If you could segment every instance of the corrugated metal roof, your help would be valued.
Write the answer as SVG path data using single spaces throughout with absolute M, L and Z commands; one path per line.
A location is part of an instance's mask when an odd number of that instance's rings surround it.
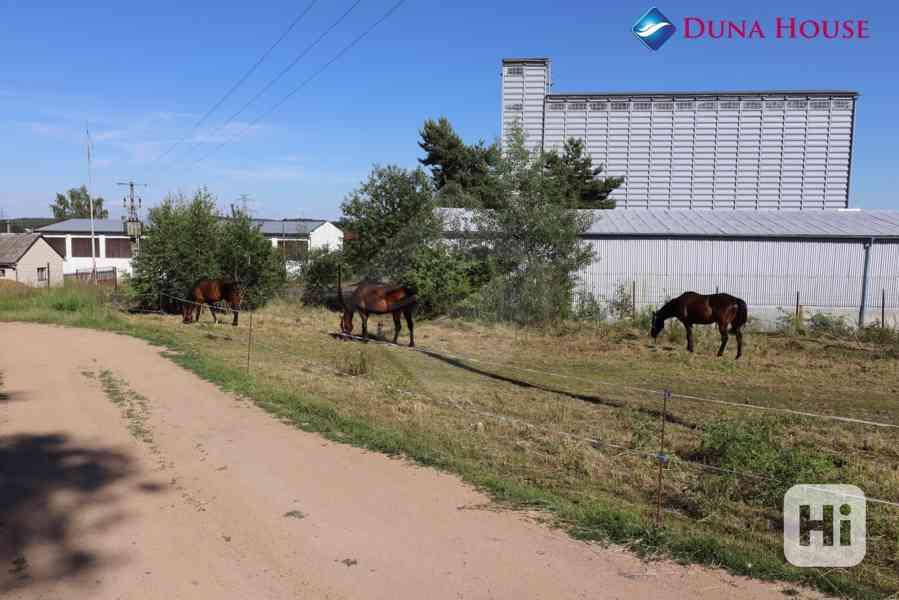
M 258 225 L 262 234 L 270 236 L 306 236 L 326 222 L 325 220 L 315 219 L 288 219 L 282 220 L 260 219 L 253 219 L 254 224 Z
M 89 218 L 74 218 L 49 225 L 35 230 L 42 233 L 57 234 L 71 233 L 80 234 L 90 234 L 91 230 L 91 223 Z M 111 219 L 94 219 L 94 230 L 96 234 L 126 234 L 125 222 L 121 220 Z
M 801 237 L 832 238 L 899 238 L 899 211 L 869 210 L 828 211 L 716 210 L 617 209 L 608 211 L 597 211 L 596 218 L 588 233 L 592 236 L 671 236 L 792 238 Z
M 586 237 L 697 237 L 716 238 L 850 238 L 855 239 L 878 238 L 899 239 L 899 211 L 873 210 L 784 211 L 770 210 L 715 210 L 615 209 L 593 211 L 594 221 L 587 233 Z M 477 226 L 471 211 L 462 209 L 440 209 L 449 233 L 475 232 Z
M 650 97 L 674 97 L 678 98 L 687 97 L 730 97 L 739 96 L 756 97 L 761 96 L 784 97 L 795 97 L 848 96 L 857 97 L 860 93 L 850 90 L 748 90 L 726 91 L 721 90 L 715 91 L 625 91 L 603 92 L 598 91 L 554 93 L 546 95 L 547 100 L 559 99 L 603 97 L 633 97 L 637 98 Z
M 0 265 L 9 266 L 15 266 L 22 257 L 34 243 L 41 236 L 37 234 L 8 234 L 4 233 L 0 235 Z

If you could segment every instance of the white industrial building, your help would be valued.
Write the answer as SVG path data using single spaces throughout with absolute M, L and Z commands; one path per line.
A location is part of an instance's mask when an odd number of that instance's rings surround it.
M 516 121 L 522 126 L 530 149 L 558 150 L 568 137 L 583 139 L 594 164 L 603 164 L 608 175 L 624 177 L 624 184 L 611 195 L 619 208 L 645 208 L 814 210 L 848 208 L 856 91 L 784 91 L 606 92 L 557 93 L 552 90 L 550 59 L 544 58 L 502 60 L 502 139 L 507 139 L 509 128 Z
M 887 325 L 899 325 L 899 211 L 745 211 L 638 209 L 592 210 L 593 224 L 580 239 L 592 249 L 594 260 L 576 274 L 576 300 L 592 297 L 602 305 L 624 298 L 634 302 L 638 311 L 659 306 L 686 291 L 710 294 L 720 291 L 741 297 L 748 302 L 750 314 L 761 327 L 771 328 L 782 315 L 795 313 L 797 302 L 806 318 L 818 312 L 845 317 L 849 323 L 871 323 L 884 317 Z M 480 234 L 473 213 L 464 209 L 441 209 L 448 239 Z
M 579 291 L 592 293 L 597 299 L 611 300 L 620 288 L 634 295 L 638 308 L 655 307 L 689 289 L 701 293 L 727 292 L 747 300 L 752 316 L 769 323 L 786 313 L 793 314 L 797 301 L 806 316 L 819 312 L 845 316 L 855 322 L 863 305 L 865 323 L 880 319 L 883 310 L 889 324 L 895 324 L 899 311 L 899 211 L 750 211 L 627 209 L 595 212 L 595 221 L 584 238 L 594 251 L 595 261 L 579 273 Z

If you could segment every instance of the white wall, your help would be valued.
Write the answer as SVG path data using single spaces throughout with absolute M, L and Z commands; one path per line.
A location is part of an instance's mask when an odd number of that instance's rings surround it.
M 328 247 L 335 250 L 342 247 L 343 237 L 343 232 L 330 222 L 326 222 L 310 233 L 310 248 L 313 249 Z
M 63 284 L 63 260 L 53 248 L 42 239 L 38 239 L 18 262 L 15 269 L 5 268 L 5 274 L 2 278 L 7 280 L 19 282 L 33 287 L 46 286 L 47 281 L 38 281 L 37 269 L 49 267 L 49 286 L 59 286 Z
M 109 236 L 99 234 L 95 236 L 99 242 L 99 252 L 96 256 L 96 265 L 97 269 L 107 269 L 115 267 L 119 275 L 123 273 L 132 274 L 131 258 L 106 258 L 106 240 L 108 236 L 110 239 L 131 239 L 125 236 Z M 66 258 L 64 262 L 64 272 L 67 274 L 73 274 L 79 271 L 91 271 L 93 262 L 91 257 L 72 257 L 72 237 L 90 237 L 81 235 L 76 236 L 68 235 L 62 236 L 44 235 L 48 238 L 53 238 L 64 237 L 66 240 Z
M 714 293 L 716 289 L 743 298 L 749 305 L 750 315 L 773 322 L 785 311 L 794 312 L 798 291 L 800 304 L 807 315 L 819 312 L 844 315 L 856 321 L 861 303 L 865 252 L 863 241 L 799 240 L 761 240 L 604 238 L 588 240 L 596 256 L 594 262 L 579 273 L 581 291 L 590 291 L 599 299 L 611 299 L 619 285 L 624 285 L 629 292 L 635 284 L 638 308 L 659 306 L 666 300 L 687 291 Z M 899 316 L 899 242 L 881 242 L 872 246 L 866 307 L 866 323 L 880 318 L 882 297 L 885 292 L 887 323 L 895 322 Z

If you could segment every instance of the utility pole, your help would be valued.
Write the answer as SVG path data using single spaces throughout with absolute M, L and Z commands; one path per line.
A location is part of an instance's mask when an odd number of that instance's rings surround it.
M 130 180 L 127 182 L 116 182 L 120 186 L 127 186 L 129 190 L 128 195 L 123 200 L 123 206 L 127 213 L 126 226 L 128 235 L 135 240 L 139 252 L 142 229 L 139 213 L 142 203 L 142 199 L 135 195 L 135 187 L 149 187 L 148 184 L 138 183 Z
M 93 198 L 91 194 L 92 184 L 92 170 L 91 166 L 92 143 L 89 131 L 89 126 L 86 121 L 86 147 L 87 169 L 88 180 L 87 193 L 89 201 L 90 221 L 91 239 L 90 243 L 91 247 L 92 269 L 91 274 L 92 281 L 96 282 L 96 243 L 94 219 L 94 211 Z

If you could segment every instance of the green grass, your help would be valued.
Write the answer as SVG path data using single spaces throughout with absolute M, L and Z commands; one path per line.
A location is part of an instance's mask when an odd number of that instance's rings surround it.
M 168 348 L 168 358 L 229 392 L 251 399 L 278 418 L 331 439 L 408 459 L 454 473 L 486 492 L 501 506 L 542 510 L 548 521 L 580 539 L 621 544 L 646 557 L 669 556 L 681 561 L 720 567 L 741 575 L 808 585 L 833 594 L 857 598 L 883 598 L 899 589 L 899 511 L 869 504 L 869 557 L 857 568 L 840 570 L 800 569 L 785 564 L 780 546 L 779 503 L 784 489 L 800 478 L 859 484 L 871 497 L 899 498 L 897 436 L 856 426 L 840 426 L 792 417 L 772 417 L 716 406 L 675 401 L 670 412 L 679 420 L 667 424 L 666 450 L 678 456 L 664 472 L 664 528 L 653 527 L 656 464 L 640 456 L 599 448 L 545 430 L 601 439 L 638 451 L 657 451 L 660 398 L 582 381 L 484 364 L 473 365 L 486 372 L 538 387 L 523 387 L 401 349 L 336 342 L 326 334 L 337 324 L 334 314 L 279 303 L 255 314 L 251 376 L 246 374 L 246 326 L 181 325 L 177 316 L 127 316 L 110 309 L 102 296 L 82 291 L 52 291 L 0 299 L 0 318 L 89 327 L 129 334 Z M 648 344 L 644 331 L 577 325 L 547 333 L 453 320 L 422 322 L 415 332 L 420 346 L 491 362 L 634 385 L 645 385 L 724 399 L 899 422 L 899 408 L 894 400 L 899 384 L 895 363 L 881 346 L 846 340 L 749 335 L 745 359 L 714 359 L 717 333 L 698 331 L 696 356 L 683 353 L 681 334 L 673 328 L 656 344 Z M 683 460 L 762 474 L 771 481 L 718 475 L 689 467 Z M 508 416 L 514 422 L 488 418 L 476 411 Z M 110 388 L 123 388 L 109 375 Z M 73 292 L 88 299 L 67 300 Z M 58 308 L 77 305 L 76 312 Z M 577 396 L 599 399 L 595 404 Z

